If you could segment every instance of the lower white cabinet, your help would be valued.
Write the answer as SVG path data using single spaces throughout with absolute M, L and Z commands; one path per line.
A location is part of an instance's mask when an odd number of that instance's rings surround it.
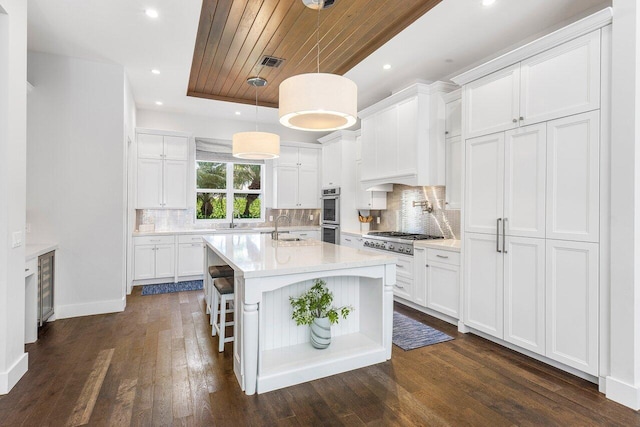
M 460 295 L 459 274 L 459 253 L 451 251 L 429 248 L 414 247 L 415 277 L 415 294 L 413 302 L 456 319 L 459 319 L 459 299 Z
M 598 310 L 599 244 L 591 243 L 555 240 L 546 240 L 546 249 L 546 353 L 548 357 L 592 375 L 598 375 Z
M 598 317 L 599 245 L 594 243 L 506 236 L 504 247 L 497 245 L 496 234 L 466 233 L 464 245 L 465 255 L 464 277 L 465 297 L 464 323 L 472 328 L 592 375 L 598 375 Z
M 134 280 L 139 280 L 160 278 L 173 277 L 175 274 L 175 245 L 173 236 L 163 236 L 159 237 L 142 237 L 134 238 Z
M 291 231 L 288 233 L 292 236 L 296 236 L 302 239 L 308 239 L 321 240 L 321 235 L 319 230 L 305 230 L 303 231 Z
M 361 236 L 353 235 L 349 234 L 341 233 L 340 238 L 340 245 L 345 246 L 351 247 L 357 249 L 362 249 L 363 247 L 363 240 Z
M 178 277 L 201 275 L 203 274 L 204 243 L 180 243 L 178 246 Z

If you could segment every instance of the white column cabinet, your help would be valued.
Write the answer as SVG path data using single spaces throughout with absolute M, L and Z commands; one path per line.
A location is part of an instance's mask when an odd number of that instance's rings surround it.
M 465 302 L 464 313 L 464 321 L 466 325 L 498 338 L 503 338 L 504 289 L 503 285 L 504 265 L 504 256 L 495 249 L 500 243 L 495 234 L 466 233 L 464 243 L 465 256 L 464 275 Z
M 183 209 L 187 208 L 187 202 L 189 137 L 175 134 L 163 134 L 163 131 L 139 130 L 137 134 L 137 163 L 136 208 L 141 209 L 163 209 L 172 208 Z
M 546 356 L 572 367 L 593 375 L 598 375 L 598 244 L 593 243 L 547 240 L 546 245 L 547 266 L 546 271 Z
M 318 175 L 319 167 L 319 150 L 314 148 L 293 147 L 281 146 L 280 157 L 274 161 L 273 170 L 273 177 L 274 193 L 273 208 L 282 209 L 292 208 L 297 209 L 319 209 L 319 179 Z
M 547 238 L 578 241 L 597 242 L 599 238 L 599 138 L 599 111 L 595 111 L 551 121 L 547 125 L 548 140 L 547 171 L 547 189 L 546 194 L 548 207 L 547 212 Z
M 596 109 L 600 107 L 600 30 L 597 30 L 526 59 L 521 62 L 502 69 L 465 85 L 464 89 L 465 107 L 465 123 L 466 137 L 470 138 L 533 124 Z
M 496 220 L 503 217 L 504 157 L 504 133 L 500 133 L 471 139 L 466 141 L 466 175 L 465 207 L 464 211 L 465 219 L 465 231 L 472 232 L 495 234 L 497 225 Z
M 507 237 L 503 251 L 504 259 L 504 340 L 541 355 L 545 355 L 545 239 L 514 237 Z
M 546 124 L 541 124 L 509 131 L 505 133 L 504 172 L 504 207 L 502 215 L 506 234 L 517 236 L 545 238 L 545 189 L 546 167 Z
M 465 85 L 464 90 L 466 137 L 470 138 L 516 128 L 518 124 L 520 74 L 520 65 L 516 64 Z

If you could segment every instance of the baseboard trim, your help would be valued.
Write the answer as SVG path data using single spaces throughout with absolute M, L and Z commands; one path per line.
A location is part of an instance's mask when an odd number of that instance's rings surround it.
M 630 408 L 636 411 L 640 409 L 640 388 L 637 386 L 631 385 L 616 379 L 610 376 L 606 376 L 606 397 L 614 401 Z
M 85 316 L 118 312 L 124 311 L 126 304 L 126 297 L 121 298 L 123 299 L 104 301 L 99 301 L 79 304 L 63 305 L 59 305 L 55 307 L 55 311 L 56 319 L 60 319 Z
M 28 353 L 24 353 L 6 372 L 0 372 L 0 395 L 9 393 L 9 392 L 17 383 L 28 370 Z

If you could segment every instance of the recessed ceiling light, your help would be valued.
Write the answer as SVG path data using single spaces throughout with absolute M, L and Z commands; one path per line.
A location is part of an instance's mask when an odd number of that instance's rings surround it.
M 158 18 L 159 14 L 157 10 L 153 9 L 146 9 L 145 12 L 146 15 L 151 18 Z
M 235 115 L 241 115 L 241 112 L 239 111 L 235 111 Z
M 160 74 L 160 70 L 156 69 L 152 69 L 151 72 L 153 74 L 158 75 Z
M 494 4 L 496 0 L 482 0 L 482 5 L 486 7 Z
M 155 104 L 159 106 L 162 106 L 163 104 L 163 102 L 161 101 L 156 101 Z
M 391 65 L 389 64 L 385 64 L 384 66 L 383 64 L 383 69 L 386 70 L 387 70 L 391 69 Z

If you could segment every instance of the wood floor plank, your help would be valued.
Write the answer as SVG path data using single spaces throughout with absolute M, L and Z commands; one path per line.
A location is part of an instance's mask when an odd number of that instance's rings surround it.
M 38 342 L 27 346 L 30 362 L 29 371 L 8 395 L 0 396 L 0 426 L 61 426 L 73 419 L 80 423 L 89 415 L 87 425 L 140 426 L 172 425 L 181 426 L 296 426 L 305 425 L 402 426 L 449 425 L 453 426 L 572 425 L 640 426 L 640 414 L 606 399 L 593 384 L 476 336 L 458 333 L 455 326 L 396 304 L 398 311 L 451 335 L 455 340 L 406 352 L 394 346 L 391 361 L 260 395 L 246 396 L 242 391 L 233 372 L 232 343 L 227 344 L 223 353 L 217 351 L 218 338 L 210 336 L 209 318 L 204 311 L 203 291 L 143 296 L 137 286 L 128 298 L 126 312 L 53 321 L 40 330 Z M 106 365 L 106 355 L 111 351 L 110 362 Z M 106 367 L 102 381 L 100 371 Z
M 111 348 L 100 352 L 90 375 L 87 379 L 70 417 L 66 424 L 68 426 L 78 426 L 87 424 L 90 418 L 104 379 L 109 368 L 113 354 L 115 349 Z

